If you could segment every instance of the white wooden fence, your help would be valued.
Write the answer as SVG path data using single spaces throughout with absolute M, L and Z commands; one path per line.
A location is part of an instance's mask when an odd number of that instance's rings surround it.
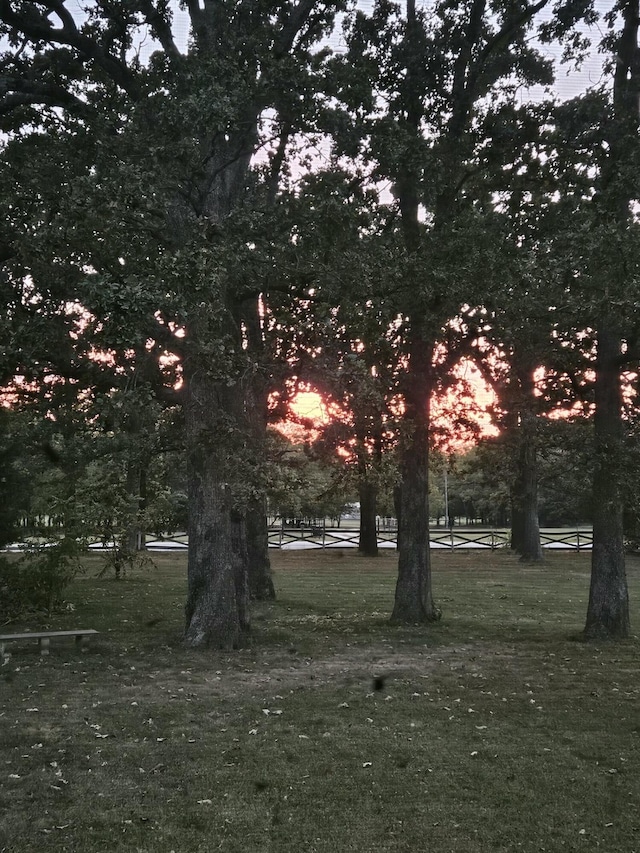
M 269 530 L 269 547 L 283 550 L 303 550 L 337 548 L 358 548 L 358 529 L 346 528 L 312 527 L 292 527 L 280 526 Z M 432 528 L 430 532 L 430 549 L 487 549 L 492 550 L 509 547 L 510 533 L 509 529 L 492 529 L 456 528 L 452 529 Z M 541 542 L 543 549 L 556 550 L 572 550 L 579 551 L 591 549 L 593 536 L 591 528 L 557 529 L 541 529 Z M 387 549 L 395 549 L 397 545 L 397 531 L 378 530 L 378 548 Z

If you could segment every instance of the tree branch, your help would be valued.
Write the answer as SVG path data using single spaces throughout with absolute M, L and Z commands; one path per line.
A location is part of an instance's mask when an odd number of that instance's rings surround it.
M 275 53 L 277 57 L 284 56 L 291 50 L 294 40 L 309 17 L 313 9 L 316 4 L 316 0 L 300 0 L 291 12 L 281 31 L 280 36 L 275 45 Z
M 187 0 L 186 5 L 191 23 L 191 27 L 196 36 L 197 42 L 202 42 L 204 38 L 206 29 L 204 19 L 204 13 L 199 4 L 199 0 Z
M 157 38 L 166 54 L 173 59 L 177 58 L 181 55 L 175 43 L 169 22 L 165 16 L 158 9 L 151 0 L 139 0 L 138 4 L 139 8 L 151 30 L 153 35 Z
M 515 30 L 527 23 L 540 11 L 549 3 L 549 0 L 537 0 L 539 1 L 531 6 L 527 6 L 521 13 L 514 18 L 509 20 L 492 39 L 489 40 L 482 51 L 477 64 L 479 70 L 484 64 L 489 56 L 498 49 L 503 47 L 505 42 L 509 40 Z
M 19 107 L 24 106 L 37 105 L 66 108 L 74 111 L 82 115 L 87 115 L 92 112 L 86 103 L 73 95 L 63 87 L 50 83 L 32 81 L 8 75 L 0 74 L 0 115 L 6 114 Z
M 75 49 L 84 59 L 92 61 L 105 72 L 114 83 L 122 89 L 134 100 L 138 100 L 142 94 L 138 81 L 126 64 L 104 50 L 97 40 L 81 33 L 78 29 L 73 18 L 60 0 L 49 0 L 46 6 L 51 12 L 57 15 L 62 23 L 62 27 L 54 28 L 45 15 L 34 10 L 28 15 L 17 13 L 13 7 L 11 0 L 0 0 L 0 20 L 18 32 L 35 42 L 64 45 Z

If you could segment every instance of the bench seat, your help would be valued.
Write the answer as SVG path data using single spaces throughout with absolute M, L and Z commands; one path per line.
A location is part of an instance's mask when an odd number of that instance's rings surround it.
M 4 656 L 5 646 L 5 642 L 14 641 L 36 639 L 39 641 L 40 655 L 48 655 L 49 651 L 50 639 L 56 637 L 74 637 L 77 645 L 79 644 L 83 650 L 87 648 L 91 636 L 99 633 L 93 629 L 76 629 L 74 630 L 27 632 L 11 634 L 0 634 L 0 656 Z

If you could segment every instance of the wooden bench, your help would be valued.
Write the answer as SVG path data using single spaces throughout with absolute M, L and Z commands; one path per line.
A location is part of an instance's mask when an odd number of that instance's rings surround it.
M 54 637 L 75 637 L 76 645 L 80 645 L 83 651 L 88 647 L 90 636 L 99 633 L 93 629 L 75 629 L 77 630 L 31 632 L 12 634 L 6 634 L 0 635 L 0 657 L 4 657 L 5 643 L 9 641 L 37 639 L 39 641 L 40 655 L 49 655 L 50 638 Z

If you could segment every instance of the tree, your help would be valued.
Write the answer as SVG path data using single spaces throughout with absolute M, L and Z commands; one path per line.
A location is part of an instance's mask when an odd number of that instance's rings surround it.
M 322 433 L 314 446 L 319 454 L 341 460 L 346 479 L 357 491 L 361 505 L 359 551 L 372 557 L 377 554 L 377 496 L 388 478 L 389 460 L 382 457 L 395 442 L 394 417 L 391 410 L 399 372 L 397 338 L 393 305 L 385 301 L 385 288 L 394 275 L 394 255 L 398 242 L 387 226 L 395 214 L 379 201 L 357 168 L 347 169 L 335 161 L 329 169 L 319 170 L 301 181 L 296 197 L 290 200 L 291 218 L 295 225 L 295 242 L 291 248 L 292 255 L 279 263 L 283 288 L 288 280 L 289 292 L 280 305 L 272 298 L 269 305 L 272 325 L 280 332 L 280 360 L 289 367 L 288 384 L 314 387 L 321 394 L 331 412 L 331 423 L 316 428 Z M 306 279 L 308 286 L 301 290 L 297 280 Z M 288 275 L 286 269 L 294 269 L 295 276 Z
M 322 69 L 323 55 L 313 56 L 312 46 L 331 25 L 339 3 L 290 2 L 188 2 L 190 41 L 187 54 L 181 52 L 172 34 L 170 5 L 149 0 L 123 4 L 88 3 L 78 20 L 62 0 L 24 3 L 4 1 L 0 5 L 3 33 L 10 46 L 3 56 L 2 112 L 5 130 L 15 133 L 10 155 L 23 158 L 25 147 L 46 148 L 40 137 L 56 137 L 66 154 L 67 184 L 57 184 L 60 204 L 45 208 L 35 226 L 39 235 L 55 220 L 58 242 L 42 260 L 45 265 L 63 267 L 73 287 L 74 299 L 113 334 L 111 346 L 124 354 L 135 340 L 150 340 L 181 356 L 189 481 L 189 574 L 185 639 L 190 646 L 237 646 L 249 625 L 246 523 L 247 483 L 251 481 L 251 431 L 247 423 L 247 403 L 256 362 L 244 339 L 264 277 L 253 277 L 252 234 L 246 227 L 256 203 L 250 191 L 251 160 L 261 142 L 262 117 L 268 109 L 305 108 L 312 99 L 310 79 Z M 145 63 L 139 48 L 145 34 L 151 35 L 155 50 Z M 34 263 L 34 255 L 22 241 L 25 277 Z M 16 233 L 9 235 L 9 255 L 16 258 Z
M 508 455 L 504 447 L 504 438 L 500 437 L 481 440 L 477 445 L 466 452 L 456 460 L 456 477 L 452 487 L 465 504 L 473 508 L 473 514 L 481 519 L 483 524 L 494 526 L 506 526 L 509 522 L 510 499 Z
M 562 192 L 562 203 L 572 208 L 573 216 L 558 233 L 556 243 L 565 286 L 575 311 L 567 314 L 568 333 L 581 348 L 593 373 L 593 459 L 592 507 L 594 536 L 589 603 L 584 634 L 587 639 L 622 638 L 629 633 L 629 609 L 624 554 L 623 515 L 626 456 L 621 372 L 624 366 L 638 365 L 638 324 L 635 315 L 640 264 L 638 252 L 638 224 L 632 208 L 639 198 L 638 173 L 640 147 L 638 142 L 640 77 L 638 73 L 638 3 L 622 1 L 607 16 L 609 32 L 602 45 L 609 51 L 613 89 L 591 92 L 569 104 L 558 114 L 558 152 L 569 151 L 574 161 L 578 153 L 582 161 L 581 172 L 588 168 L 589 186 L 580 190 L 574 165 L 563 162 L 559 153 L 559 173 L 566 184 Z
M 640 77 L 638 35 L 640 8 L 638 0 L 627 0 L 619 5 L 624 25 L 614 44 L 615 65 L 612 112 L 606 133 L 609 155 L 602 172 L 599 190 L 595 200 L 596 216 L 605 223 L 592 257 L 598 282 L 604 297 L 598 322 L 596 366 L 594 427 L 595 449 L 592 568 L 589 600 L 584 634 L 587 639 L 624 638 L 629 634 L 629 607 L 624 556 L 622 476 L 624 460 L 621 375 L 621 360 L 626 329 L 619 307 L 611 299 L 611 281 L 614 276 L 628 287 L 634 279 L 633 290 L 637 291 L 638 254 L 635 246 L 638 236 L 631 220 L 630 204 L 638 199 L 637 169 L 640 163 L 637 133 L 640 123 Z M 618 251 L 616 258 L 611 253 L 611 236 Z
M 408 0 L 404 19 L 391 4 L 379 1 L 370 17 L 359 11 L 351 21 L 339 95 L 345 107 L 338 143 L 344 152 L 355 152 L 368 161 L 377 180 L 391 182 L 397 205 L 405 254 L 397 276 L 402 283 L 393 296 L 402 323 L 406 370 L 402 384 L 400 553 L 393 622 L 429 622 L 440 616 L 432 596 L 428 528 L 430 404 L 435 385 L 435 351 L 445 325 L 466 304 L 478 304 L 478 289 L 487 288 L 500 262 L 495 220 L 477 205 L 484 196 L 481 164 L 488 150 L 499 150 L 491 136 L 481 133 L 488 120 L 505 102 L 514 101 L 518 82 L 551 83 L 551 66 L 534 50 L 528 37 L 537 14 L 548 5 L 546 0 L 530 4 L 488 4 L 481 0 L 455 5 L 440 2 L 422 12 Z M 573 26 L 577 9 L 563 6 L 558 34 Z M 485 280 L 479 283 L 477 270 L 483 270 Z

